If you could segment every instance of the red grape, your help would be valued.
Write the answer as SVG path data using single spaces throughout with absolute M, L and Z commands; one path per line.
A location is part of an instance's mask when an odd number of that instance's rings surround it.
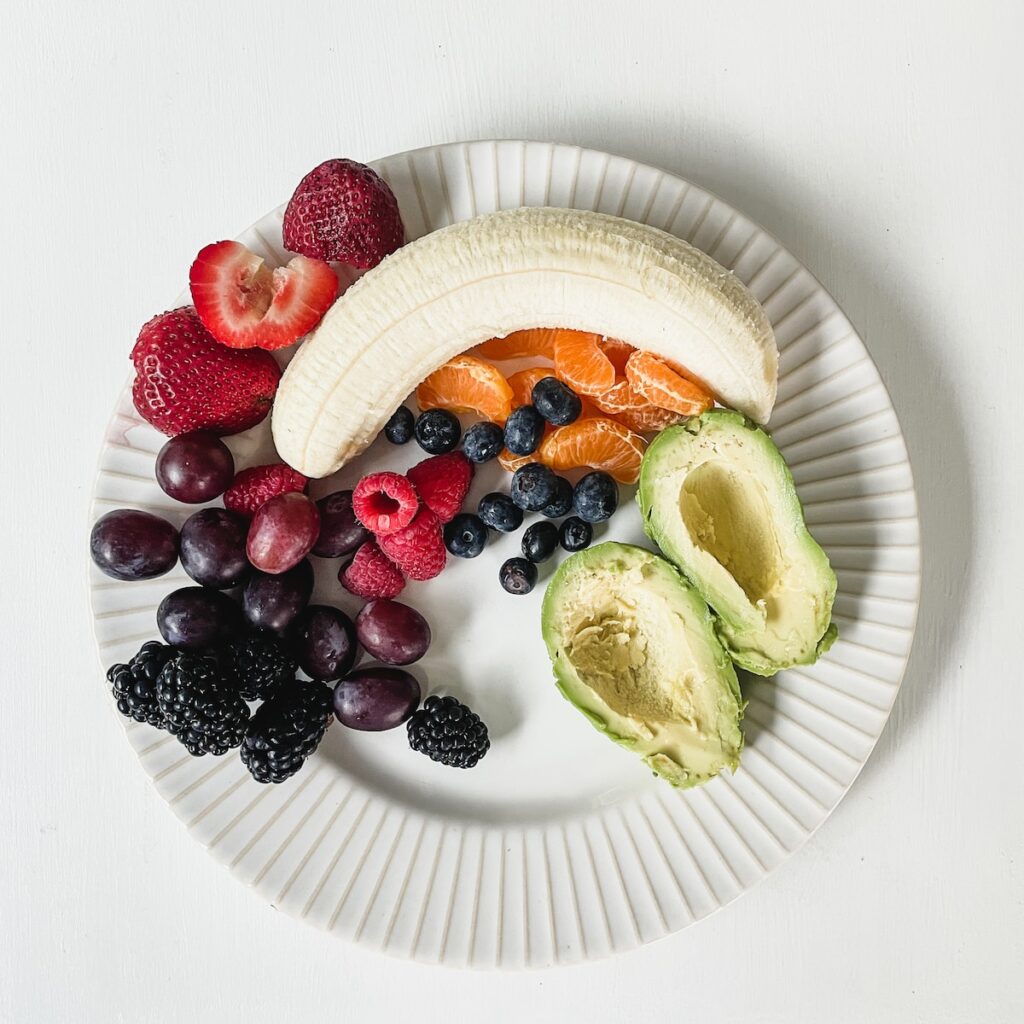
M 194 431 L 173 437 L 164 444 L 157 456 L 155 471 L 158 484 L 171 497 L 184 503 L 197 504 L 211 500 L 224 492 L 231 483 L 234 476 L 234 463 L 232 455 L 226 444 L 214 434 L 203 431 Z
M 371 537 L 371 533 L 358 521 L 352 509 L 352 490 L 341 490 L 320 499 L 316 502 L 320 515 L 320 529 L 318 538 L 312 550 L 313 555 L 330 558 L 339 557 L 353 551 Z
M 259 629 L 266 629 L 281 634 L 306 606 L 311 596 L 314 584 L 314 574 L 311 563 L 306 559 L 285 572 L 275 575 L 254 571 L 247 582 L 243 591 L 243 611 L 248 623 Z
M 161 601 L 157 613 L 157 626 L 166 643 L 190 652 L 200 652 L 220 645 L 235 637 L 241 630 L 241 614 L 238 605 L 228 596 L 218 591 L 200 587 L 185 587 L 172 592 Z
M 409 718 L 420 702 L 421 693 L 419 683 L 410 673 L 398 668 L 370 667 L 350 674 L 334 688 L 334 710 L 338 721 L 350 728 L 365 731 L 383 731 L 396 727 Z
M 224 589 L 236 586 L 243 582 L 251 568 L 246 555 L 246 540 L 249 523 L 243 516 L 222 508 L 207 508 L 194 513 L 182 526 L 180 541 L 180 553 L 182 566 L 191 578 L 203 586 Z
M 271 574 L 279 574 L 293 567 L 310 552 L 318 537 L 320 523 L 318 509 L 314 502 L 304 494 L 292 492 L 275 496 L 258 508 L 252 519 L 247 540 L 247 553 L 249 560 L 256 568 Z
M 358 640 L 369 654 L 378 660 L 389 664 L 404 665 L 414 662 L 423 657 L 431 643 L 431 632 L 428 623 L 419 612 L 407 605 L 389 599 L 378 599 L 367 602 L 356 617 L 356 628 Z
M 355 628 L 350 618 L 337 608 L 320 605 L 310 605 L 292 623 L 290 634 L 292 647 L 302 670 L 312 678 L 324 681 L 339 679 L 351 669 L 355 662 L 358 649 Z
M 131 509 L 119 509 L 107 513 L 94 524 L 90 538 L 90 550 L 93 561 L 102 572 L 115 579 L 127 581 L 147 580 L 163 575 L 175 565 L 178 555 L 178 532 L 167 520 L 143 511 Z

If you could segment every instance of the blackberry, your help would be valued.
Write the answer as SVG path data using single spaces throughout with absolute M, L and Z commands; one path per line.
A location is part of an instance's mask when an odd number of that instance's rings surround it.
M 408 721 L 407 728 L 410 747 L 438 762 L 452 767 L 472 768 L 484 757 L 490 745 L 486 726 L 476 714 L 453 697 L 429 696 L 420 710 L 416 711 Z
M 414 427 L 414 415 L 406 406 L 400 406 L 391 416 L 385 425 L 384 432 L 388 441 L 396 445 L 404 445 L 412 438 Z
M 504 445 L 504 431 L 497 423 L 482 421 L 474 424 L 467 429 L 463 437 L 462 446 L 464 452 L 472 463 L 481 464 L 496 458 L 500 453 Z
M 288 648 L 283 645 L 280 640 L 266 633 L 256 633 L 230 644 L 222 650 L 219 660 L 224 683 L 247 700 L 267 699 L 280 685 L 294 682 L 297 670 L 297 661 Z
M 554 425 L 566 425 L 573 422 L 582 414 L 582 401 L 566 384 L 552 376 L 542 379 L 533 387 L 531 397 L 534 405 L 542 417 Z
M 249 716 L 249 709 L 243 700 L 223 679 L 216 660 L 208 656 L 180 654 L 167 662 L 161 671 L 156 684 L 158 702 L 165 719 L 167 730 L 179 740 L 194 757 L 209 754 L 220 755 L 241 743 Z
M 242 762 L 256 781 L 262 783 L 280 783 L 294 775 L 318 746 L 329 724 L 333 699 L 332 688 L 318 682 L 302 682 L 296 686 L 280 690 L 257 710 L 246 729 L 240 752 Z
M 107 670 L 107 678 L 110 683 L 118 711 L 125 717 L 160 728 L 165 726 L 164 717 L 157 700 L 156 681 L 165 664 L 177 653 L 175 649 L 155 641 L 151 641 L 144 644 L 127 664 L 114 664 Z

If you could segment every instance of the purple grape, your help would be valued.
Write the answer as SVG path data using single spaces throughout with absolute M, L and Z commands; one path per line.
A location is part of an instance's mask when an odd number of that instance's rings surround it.
M 106 513 L 93 526 L 90 539 L 90 550 L 93 561 L 102 572 L 115 579 L 127 581 L 148 580 L 165 574 L 175 565 L 178 555 L 178 532 L 167 520 L 146 512 L 132 509 L 119 509 Z
M 312 550 L 313 555 L 329 558 L 340 557 L 354 550 L 371 537 L 371 533 L 357 519 L 352 508 L 352 490 L 342 490 L 330 494 L 316 502 L 320 515 L 320 529 L 318 538 Z
M 222 508 L 207 508 L 194 513 L 182 526 L 180 538 L 180 554 L 182 565 L 188 575 L 202 586 L 223 589 L 237 586 L 243 582 L 251 568 L 246 556 L 246 541 L 249 524 L 246 518 L 237 513 Z
M 254 570 L 244 588 L 242 598 L 243 613 L 247 621 L 254 627 L 282 634 L 308 603 L 314 586 L 314 574 L 311 562 L 304 560 L 284 573 L 273 575 Z
M 228 596 L 218 591 L 200 587 L 184 587 L 169 593 L 160 603 L 157 613 L 157 626 L 166 643 L 189 652 L 199 652 L 216 647 L 234 638 L 242 631 L 242 617 L 238 605 Z
M 274 574 L 282 573 L 296 565 L 311 551 L 319 532 L 319 513 L 316 505 L 306 495 L 289 491 L 271 498 L 257 509 L 250 524 L 247 542 L 247 555 L 251 563 L 262 571 Z
M 358 640 L 370 655 L 380 661 L 395 665 L 407 665 L 423 657 L 431 643 L 431 632 L 428 623 L 419 612 L 407 605 L 389 599 L 375 599 L 365 604 L 356 618 L 356 629 Z
M 419 683 L 410 673 L 398 668 L 371 667 L 352 673 L 336 685 L 334 692 L 334 709 L 338 722 L 350 728 L 365 731 L 382 731 L 394 728 L 408 719 L 419 704 L 421 695 Z
M 234 475 L 234 460 L 226 444 L 211 432 L 193 431 L 172 438 L 164 444 L 157 456 L 155 471 L 158 484 L 170 497 L 185 503 L 196 504 L 209 501 L 223 493 L 232 482 Z
M 290 636 L 292 647 L 301 668 L 311 678 L 323 681 L 337 680 L 346 674 L 354 665 L 358 649 L 355 628 L 350 618 L 337 608 L 321 605 L 310 605 L 291 623 Z

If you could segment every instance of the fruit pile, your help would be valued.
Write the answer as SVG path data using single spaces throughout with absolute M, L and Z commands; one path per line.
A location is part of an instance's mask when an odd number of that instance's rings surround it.
M 132 351 L 134 403 L 143 419 L 170 437 L 156 457 L 156 480 L 167 496 L 186 504 L 204 504 L 223 496 L 223 507 L 202 507 L 177 528 L 162 517 L 134 509 L 114 509 L 95 522 L 89 541 L 94 564 L 108 576 L 125 581 L 154 579 L 179 562 L 196 584 L 168 593 L 158 606 L 156 626 L 164 642 L 149 641 L 126 663 L 111 666 L 107 674 L 117 708 L 125 716 L 171 733 L 195 757 L 239 748 L 241 759 L 256 781 L 277 783 L 293 776 L 318 746 L 332 720 L 362 731 L 385 731 L 408 721 L 408 745 L 444 764 L 472 768 L 490 747 L 485 724 L 454 697 L 429 697 L 420 711 L 421 687 L 404 667 L 424 657 L 431 640 L 429 625 L 417 610 L 394 600 L 409 579 L 428 580 L 442 571 L 447 557 L 441 529 L 459 513 L 472 477 L 472 463 L 446 441 L 446 423 L 423 425 L 416 435 L 427 452 L 444 453 L 413 466 L 407 475 L 376 473 L 363 478 L 353 491 L 340 490 L 314 501 L 306 494 L 307 478 L 281 462 L 236 469 L 232 453 L 221 437 L 255 427 L 271 409 L 281 373 L 272 351 L 289 346 L 315 327 L 338 293 L 338 278 L 328 259 L 369 268 L 402 244 L 404 233 L 393 194 L 373 171 L 351 161 L 333 159 L 304 177 L 284 214 L 284 245 L 299 255 L 275 270 L 239 242 L 217 242 L 200 250 L 189 275 L 194 305 L 159 315 L 144 326 Z M 354 621 L 336 606 L 309 603 L 315 582 L 310 556 L 348 559 L 337 573 L 342 586 L 365 601 Z M 362 649 L 379 664 L 356 666 Z

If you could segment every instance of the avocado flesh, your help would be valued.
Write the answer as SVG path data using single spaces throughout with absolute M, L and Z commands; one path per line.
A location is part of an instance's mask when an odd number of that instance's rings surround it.
M 770 437 L 736 412 L 715 410 L 664 431 L 650 444 L 642 463 L 638 495 L 646 532 L 683 572 L 718 615 L 717 631 L 730 655 L 743 669 L 766 676 L 791 665 L 812 663 L 835 640 L 836 632 L 830 621 L 837 581 L 824 552 L 807 531 L 791 474 Z
M 712 618 L 702 599 L 672 565 L 653 553 L 637 547 L 609 542 L 575 554 L 563 563 L 547 588 L 543 608 L 543 631 L 559 689 L 600 730 L 621 745 L 638 753 L 653 771 L 677 787 L 691 787 L 707 781 L 725 768 L 736 770 L 744 740 L 739 725 L 743 707 L 734 668 L 715 635 Z

